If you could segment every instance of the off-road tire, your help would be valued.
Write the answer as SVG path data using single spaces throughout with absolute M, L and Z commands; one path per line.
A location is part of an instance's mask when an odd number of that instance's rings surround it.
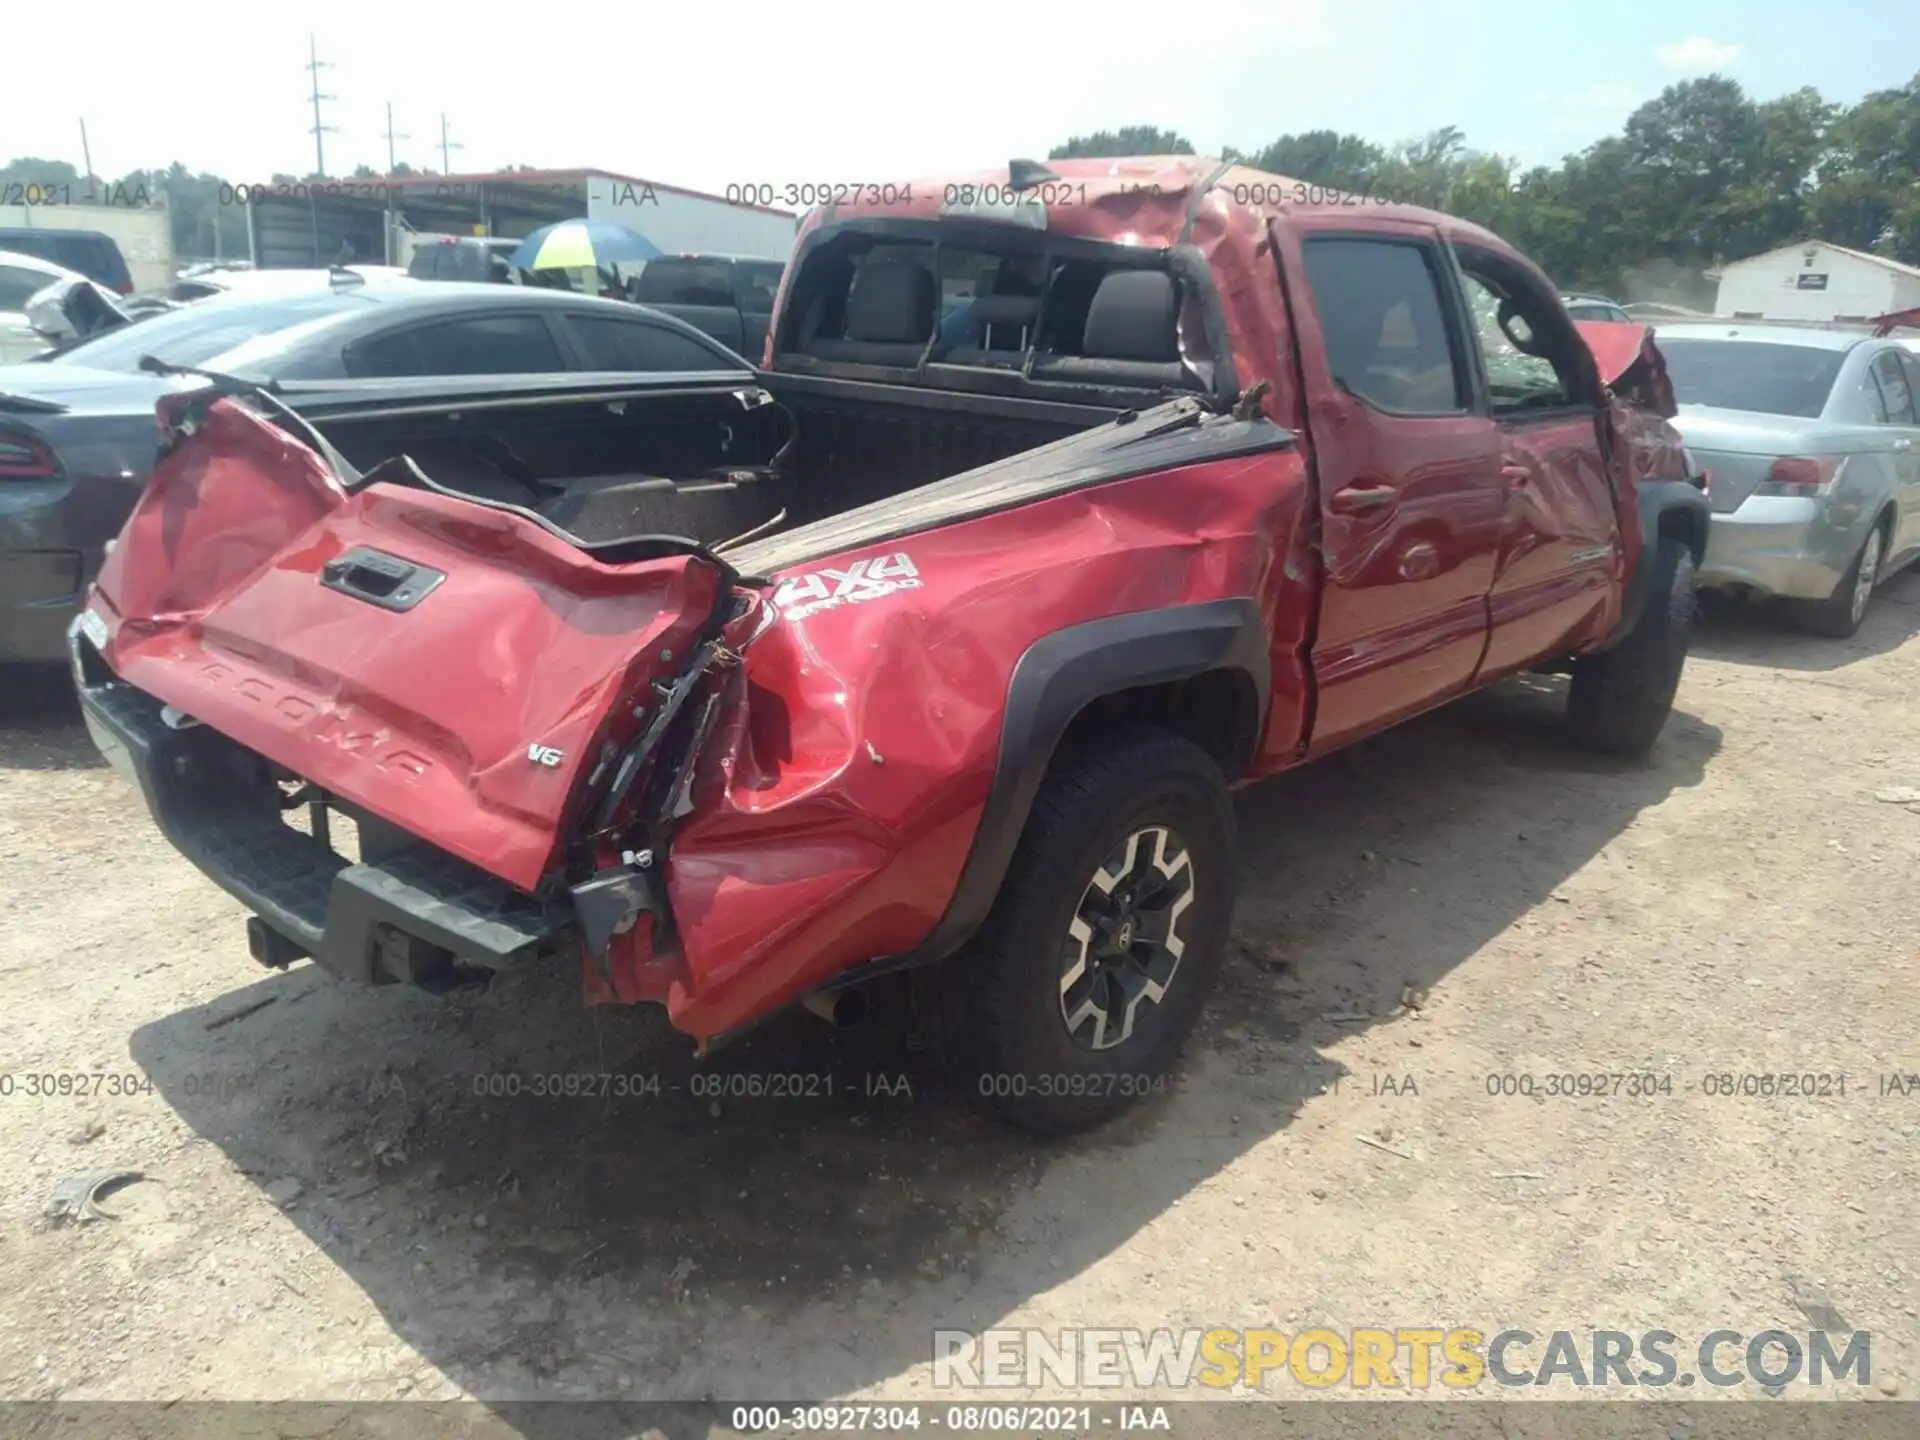
M 1802 630 L 1828 638 L 1847 639 L 1857 633 L 1870 606 L 1873 585 L 1877 582 L 1885 557 L 1885 536 L 1881 525 L 1876 523 L 1862 543 L 1861 549 L 1829 597 L 1821 601 L 1803 602 L 1795 607 L 1795 619 Z M 1873 553 L 1872 569 L 1867 576 L 1863 594 L 1861 582 L 1863 566 L 1867 566 L 1870 549 Z
M 1042 1135 L 1065 1135 L 1092 1128 L 1145 1097 L 1164 1092 L 1227 945 L 1234 902 L 1233 815 L 1225 782 L 1215 761 L 1195 743 L 1171 734 L 1147 732 L 1057 758 L 1042 785 L 990 916 L 967 947 L 941 967 L 939 1041 L 950 1071 L 971 1104 L 1017 1128 Z M 1157 869 L 1147 880 L 1165 886 L 1157 871 L 1172 864 L 1190 887 L 1191 899 L 1173 912 L 1181 947 L 1160 1000 L 1136 1003 L 1125 1039 L 1106 1039 L 1099 1015 L 1079 1026 L 1109 1047 L 1092 1049 L 1068 1028 L 1068 973 L 1089 954 L 1072 930 L 1087 910 L 1135 888 L 1131 880 L 1096 897 L 1093 877 L 1114 875 L 1108 863 L 1129 846 Z M 1154 951 L 1162 964 L 1173 950 L 1163 946 Z M 1164 842 L 1134 838 L 1164 832 Z
M 1656 568 L 1653 591 L 1635 627 L 1611 649 L 1579 659 L 1574 664 L 1567 702 L 1567 724 L 1577 744 L 1600 753 L 1639 758 L 1648 754 L 1670 714 L 1694 628 L 1697 604 L 1694 561 L 1684 541 L 1663 535 L 1650 561 Z

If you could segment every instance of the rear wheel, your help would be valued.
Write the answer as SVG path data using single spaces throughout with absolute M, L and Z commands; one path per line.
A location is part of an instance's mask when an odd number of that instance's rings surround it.
M 1877 524 L 1869 532 L 1858 555 L 1827 600 L 1806 603 L 1799 607 L 1798 618 L 1803 628 L 1826 637 L 1844 639 L 1853 636 L 1861 626 L 1868 609 L 1884 556 L 1884 536 L 1881 526 Z
M 947 965 L 944 1047 L 970 1100 L 998 1118 L 1035 1133 L 1065 1134 L 1093 1127 L 1147 1095 L 1162 1092 L 1225 948 L 1234 900 L 1231 809 L 1221 772 L 1204 750 L 1180 737 L 1152 733 L 1059 762 L 1042 786 L 994 909 L 976 939 Z
M 1650 562 L 1656 566 L 1654 591 L 1634 628 L 1612 649 L 1575 661 L 1568 697 L 1568 725 L 1579 744 L 1603 753 L 1637 757 L 1647 755 L 1670 714 L 1693 631 L 1696 609 L 1693 557 L 1684 541 L 1663 535 Z

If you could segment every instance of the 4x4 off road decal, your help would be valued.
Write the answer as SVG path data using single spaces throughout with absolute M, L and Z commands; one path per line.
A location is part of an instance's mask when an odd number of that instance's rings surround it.
M 773 604 L 788 621 L 798 621 L 824 610 L 876 600 L 899 591 L 922 587 L 916 566 L 904 552 L 855 562 L 845 569 L 822 569 L 785 580 L 774 595 Z

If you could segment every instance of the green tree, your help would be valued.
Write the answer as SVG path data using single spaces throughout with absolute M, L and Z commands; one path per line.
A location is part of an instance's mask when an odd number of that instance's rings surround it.
M 1177 133 L 1150 126 L 1124 126 L 1116 131 L 1099 131 L 1087 136 L 1076 136 L 1049 151 L 1048 159 L 1089 158 L 1162 155 L 1191 155 L 1196 152 L 1191 142 Z
M 1237 154 L 1222 158 L 1243 159 L 1243 163 L 1269 173 L 1358 193 L 1369 190 L 1387 156 L 1381 147 L 1357 135 L 1320 130 L 1280 136 L 1258 151 L 1244 157 Z

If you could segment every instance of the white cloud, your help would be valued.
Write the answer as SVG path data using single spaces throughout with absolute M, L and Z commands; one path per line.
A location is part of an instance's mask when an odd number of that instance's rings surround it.
M 1695 36 L 1659 48 L 1656 53 L 1661 64 L 1671 70 L 1689 73 L 1700 73 L 1714 71 L 1729 65 L 1740 55 L 1742 48 L 1739 44 L 1717 41 L 1707 37 Z

